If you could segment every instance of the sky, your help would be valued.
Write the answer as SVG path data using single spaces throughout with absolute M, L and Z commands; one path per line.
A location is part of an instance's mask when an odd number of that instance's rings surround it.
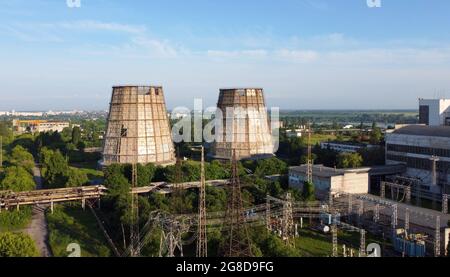
M 113 85 L 135 84 L 163 85 L 169 109 L 180 106 L 193 107 L 194 98 L 203 98 L 206 107 L 216 105 L 220 87 L 264 87 L 268 107 L 287 109 L 417 109 L 419 98 L 450 97 L 450 0 L 381 0 L 381 8 L 370 8 L 365 0 L 89 0 L 80 0 L 81 7 L 69 8 L 66 0 L 0 0 L 0 110 L 14 110 L 25 111 L 74 109 L 85 110 L 107 109 Z

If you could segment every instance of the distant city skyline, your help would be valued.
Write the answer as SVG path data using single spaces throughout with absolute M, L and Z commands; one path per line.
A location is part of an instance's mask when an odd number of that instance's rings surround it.
M 205 106 L 215 106 L 221 87 L 264 87 L 268 107 L 296 110 L 356 110 L 417 109 L 419 98 L 450 98 L 450 2 L 446 0 L 383 0 L 381 8 L 369 8 L 366 0 L 248 0 L 244 1 L 176 0 L 153 1 L 81 0 L 80 8 L 69 8 L 65 0 L 0 0 L 0 111 L 95 110 L 107 110 L 113 86 L 124 84 L 163 85 L 168 109 L 180 106 L 193 107 L 194 98 L 203 98 Z

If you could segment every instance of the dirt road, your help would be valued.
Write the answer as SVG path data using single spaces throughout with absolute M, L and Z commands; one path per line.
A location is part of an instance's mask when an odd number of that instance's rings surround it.
M 37 246 L 40 253 L 42 257 L 51 257 L 51 252 L 50 248 L 48 244 L 48 227 L 45 215 L 45 211 L 47 207 L 34 205 L 33 208 L 33 212 L 32 219 L 31 223 L 25 231 L 35 240 Z M 42 179 L 40 171 L 38 167 L 35 167 L 33 170 L 34 179 L 36 183 L 36 190 L 42 189 Z

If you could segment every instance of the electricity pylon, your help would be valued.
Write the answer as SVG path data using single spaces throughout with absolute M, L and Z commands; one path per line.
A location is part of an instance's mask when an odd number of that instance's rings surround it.
M 207 224 L 206 220 L 206 186 L 205 167 L 204 148 L 202 145 L 201 150 L 201 179 L 199 193 L 199 205 L 198 228 L 197 252 L 197 257 L 207 257 L 207 232 L 206 228 Z
M 233 150 L 231 165 L 231 187 L 228 198 L 228 204 L 224 227 L 227 232 L 227 241 L 225 245 L 224 252 L 224 257 L 252 257 L 251 243 L 246 225 L 246 221 L 244 213 L 238 168 L 238 163 L 235 150 Z

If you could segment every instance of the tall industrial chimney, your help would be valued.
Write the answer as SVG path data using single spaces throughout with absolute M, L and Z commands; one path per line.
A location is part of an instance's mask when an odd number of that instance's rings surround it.
M 118 86 L 113 88 L 107 130 L 105 138 L 103 153 L 103 162 L 105 166 L 115 163 L 139 163 L 144 164 L 151 163 L 162 166 L 174 164 L 176 160 L 173 141 L 172 140 L 170 126 L 162 87 L 148 86 Z
M 236 156 L 240 159 L 254 159 L 272 157 L 274 153 L 274 148 L 271 131 L 269 124 L 263 89 L 257 88 L 242 88 L 240 89 L 221 89 L 219 99 L 217 106 L 222 114 L 222 128 L 216 128 L 216 141 L 213 146 L 212 157 L 219 159 L 230 159 L 232 156 L 232 150 L 236 150 Z

